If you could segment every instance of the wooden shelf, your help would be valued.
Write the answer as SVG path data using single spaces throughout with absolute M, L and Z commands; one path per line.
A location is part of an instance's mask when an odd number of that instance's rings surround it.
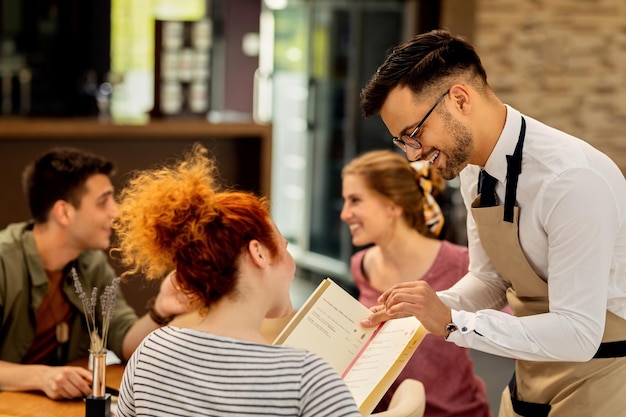
M 0 138 L 61 138 L 65 139 L 78 138 L 84 139 L 93 138 L 117 139 L 130 136 L 137 138 L 150 138 L 156 136 L 163 136 L 187 138 L 192 137 L 209 137 L 218 138 L 241 137 L 259 137 L 265 140 L 271 141 L 271 125 L 264 125 L 252 123 L 213 123 L 203 120 L 190 120 L 165 119 L 153 120 L 144 125 L 120 125 L 109 123 L 101 123 L 94 119 L 54 118 L 0 118 Z

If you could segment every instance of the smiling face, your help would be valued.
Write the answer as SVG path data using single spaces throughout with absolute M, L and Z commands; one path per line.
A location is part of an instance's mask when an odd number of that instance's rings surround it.
M 352 243 L 356 246 L 364 246 L 372 243 L 379 244 L 390 239 L 393 234 L 393 222 L 400 217 L 400 209 L 367 187 L 362 177 L 358 175 L 350 174 L 344 176 L 342 183 L 342 194 L 344 202 L 340 216 L 341 220 L 348 224 L 352 237 Z
M 111 235 L 111 223 L 117 212 L 117 206 L 113 194 L 113 187 L 108 176 L 101 174 L 97 174 L 90 177 L 85 184 L 85 189 L 78 208 L 68 203 L 68 216 L 70 220 L 68 229 L 69 239 L 79 250 L 104 249 L 109 248 Z
M 439 170 L 444 179 L 453 179 L 468 164 L 474 151 L 474 142 L 472 134 L 469 129 L 456 119 L 449 111 L 447 107 L 451 101 L 450 96 L 446 96 L 420 129 L 417 138 L 422 145 L 422 150 L 408 150 L 407 157 L 411 160 L 419 159 L 428 161 Z M 427 102 L 417 102 L 414 94 L 408 87 L 396 87 L 390 92 L 381 109 L 380 114 L 383 121 L 392 135 L 397 136 L 410 133 L 432 105 Z

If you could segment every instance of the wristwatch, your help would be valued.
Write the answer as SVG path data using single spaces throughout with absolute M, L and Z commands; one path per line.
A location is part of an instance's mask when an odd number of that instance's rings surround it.
M 447 340 L 451 333 L 458 330 L 458 327 L 453 323 L 448 323 L 445 328 L 445 339 Z
M 169 323 L 175 318 L 175 315 L 167 316 L 163 317 L 156 311 L 155 306 L 156 297 L 151 297 L 148 301 L 146 306 L 150 317 L 155 323 L 161 326 L 167 325 Z

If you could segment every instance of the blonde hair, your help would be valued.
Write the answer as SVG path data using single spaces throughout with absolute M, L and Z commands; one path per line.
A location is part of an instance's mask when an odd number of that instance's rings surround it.
M 390 150 L 377 150 L 367 152 L 355 158 L 342 169 L 342 178 L 348 175 L 357 175 L 362 178 L 367 188 L 402 208 L 402 216 L 409 225 L 424 235 L 434 236 L 426 225 L 424 213 L 425 197 L 425 192 L 420 185 L 421 172 L 412 167 L 406 158 Z M 428 165 L 428 174 L 432 183 L 431 195 L 436 196 L 445 188 L 445 182 L 436 169 Z

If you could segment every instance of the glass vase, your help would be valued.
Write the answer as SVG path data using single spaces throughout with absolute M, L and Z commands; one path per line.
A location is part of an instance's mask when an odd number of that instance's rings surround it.
M 106 383 L 106 364 L 107 350 L 102 350 L 104 351 L 91 352 L 93 377 L 92 380 L 92 395 L 97 398 L 105 397 Z
M 111 395 L 106 392 L 106 363 L 107 351 L 103 349 L 102 351 L 90 352 L 90 367 L 92 371 L 92 394 L 86 398 L 86 406 L 85 417 L 110 417 Z

